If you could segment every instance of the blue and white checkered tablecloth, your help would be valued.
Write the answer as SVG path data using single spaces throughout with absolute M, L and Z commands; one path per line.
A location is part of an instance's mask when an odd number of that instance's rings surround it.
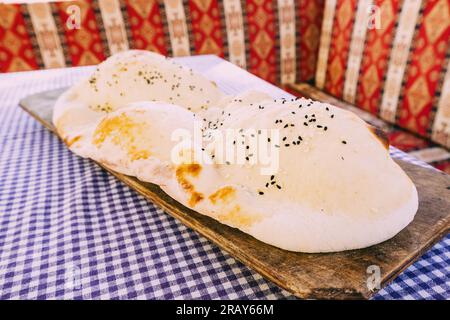
M 89 160 L 82 159 L 73 154 L 52 134 L 18 107 L 19 100 L 32 93 L 69 86 L 93 69 L 84 67 L 0 75 L 0 299 L 182 299 L 186 298 L 217 299 L 269 299 L 294 298 L 291 294 L 278 287 L 236 260 L 207 240 L 169 216 Z M 446 236 L 420 259 L 376 295 L 374 299 L 450 299 L 450 236 Z M 223 71 L 224 64 L 212 57 L 182 59 L 182 63 L 187 64 L 213 78 L 219 73 L 221 79 L 215 79 L 223 90 L 233 91 L 233 86 L 242 89 L 261 86 L 277 95 L 284 93 L 246 75 L 246 83 L 231 83 Z M 393 156 L 426 165 L 395 149 L 391 149 Z

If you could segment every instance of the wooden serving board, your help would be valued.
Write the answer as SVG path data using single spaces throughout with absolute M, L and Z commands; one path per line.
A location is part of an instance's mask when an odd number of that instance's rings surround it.
M 393 238 L 383 243 L 365 249 L 323 254 L 306 254 L 287 251 L 265 244 L 238 230 L 224 225 L 210 218 L 190 210 L 168 196 L 156 185 L 140 181 L 135 178 L 117 173 L 99 164 L 113 175 L 152 202 L 164 209 L 167 213 L 207 238 L 245 264 L 286 290 L 301 298 L 335 299 L 350 298 L 368 298 L 376 291 L 370 291 L 367 286 L 367 280 L 371 274 L 367 272 L 367 268 L 372 265 L 380 266 L 381 275 L 381 286 L 385 285 L 421 256 L 427 249 L 448 233 L 449 229 L 450 197 L 450 176 L 437 171 L 413 165 L 402 161 L 397 161 L 408 174 L 417 186 L 420 202 L 417 214 L 413 222 L 406 228 Z M 63 90 L 55 90 L 29 96 L 20 102 L 21 107 L 56 135 L 51 119 L 53 103 Z

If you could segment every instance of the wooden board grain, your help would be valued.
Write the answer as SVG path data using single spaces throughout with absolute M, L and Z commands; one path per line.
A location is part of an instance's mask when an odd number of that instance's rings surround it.
M 197 213 L 185 207 L 168 196 L 156 185 L 140 181 L 135 178 L 117 173 L 100 164 L 104 168 L 147 199 L 164 209 L 167 213 L 207 238 L 229 253 L 234 257 L 286 290 L 301 298 L 321 298 L 330 299 L 357 298 L 355 299 L 368 298 L 376 291 L 370 291 L 367 286 L 367 279 L 371 274 L 366 271 L 368 267 L 374 265 L 379 267 L 381 272 L 381 287 L 390 281 L 417 259 L 432 245 L 448 233 L 450 222 L 450 177 L 444 173 L 413 165 L 402 161 L 397 161 L 417 185 L 420 203 L 418 212 L 413 222 L 406 228 L 393 238 L 383 243 L 364 249 L 347 251 L 338 253 L 316 254 L 309 254 L 290 252 L 265 244 L 238 230 L 224 225 L 210 218 Z M 20 104 L 22 108 L 55 134 L 51 121 L 52 108 L 55 100 L 62 93 L 61 89 L 36 94 L 23 99 Z

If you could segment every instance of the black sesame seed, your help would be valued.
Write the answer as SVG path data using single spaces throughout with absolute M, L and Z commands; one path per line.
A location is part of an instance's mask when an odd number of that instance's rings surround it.
M 259 195 L 264 195 L 264 192 L 260 191 L 259 190 Z
M 347 144 L 347 143 L 344 139 L 342 142 L 343 144 Z

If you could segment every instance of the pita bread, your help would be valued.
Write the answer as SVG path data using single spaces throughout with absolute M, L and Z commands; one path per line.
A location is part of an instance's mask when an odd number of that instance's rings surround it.
M 218 89 L 216 84 L 190 69 L 180 65 L 165 57 L 153 52 L 137 50 L 131 50 L 122 52 L 112 56 L 100 64 L 89 78 L 84 79 L 69 89 L 57 100 L 54 110 L 53 121 L 60 135 L 71 150 L 83 156 L 88 156 L 84 147 L 90 143 L 85 139 L 91 137 L 93 128 L 106 114 L 119 109 L 132 102 L 145 101 L 165 101 L 169 103 L 178 105 L 194 112 L 205 111 L 212 105 L 218 105 L 222 99 L 228 98 Z
M 187 88 L 193 83 L 204 88 L 205 94 L 194 94 L 184 89 L 174 94 L 171 90 L 172 82 L 158 84 L 158 90 L 144 93 L 133 88 L 133 76 L 139 73 L 139 68 L 164 74 L 163 78 L 173 76 L 178 67 L 166 58 L 134 52 L 114 56 L 99 66 L 96 76 L 98 87 L 89 97 L 85 92 L 87 84 L 83 82 L 71 88 L 56 102 L 54 122 L 60 134 L 69 142 L 76 137 L 81 137 L 69 145 L 74 152 L 102 163 L 119 172 L 137 177 L 141 180 L 157 184 L 170 196 L 181 203 L 224 224 L 237 228 L 266 243 L 288 250 L 304 252 L 329 252 L 361 248 L 376 244 L 391 238 L 411 222 L 418 208 L 417 190 L 411 180 L 389 156 L 388 144 L 378 131 L 352 113 L 327 104 L 304 99 L 274 101 L 265 93 L 249 92 L 233 97 L 224 95 L 208 80 L 190 71 L 184 72 L 179 80 L 180 87 Z M 126 66 L 128 74 L 123 76 L 114 89 L 104 84 L 118 68 Z M 93 110 L 89 106 L 99 101 L 111 103 L 111 109 L 104 111 Z M 227 137 L 228 132 L 235 132 L 234 136 L 220 145 L 209 134 Z M 240 147 L 231 158 L 224 157 L 231 145 L 233 149 Z M 203 139 L 196 139 L 199 122 L 203 125 L 200 135 Z M 180 141 L 175 133 L 182 133 L 187 139 Z M 126 99 L 116 95 L 122 91 L 126 92 Z M 235 158 L 240 153 L 242 159 Z
M 289 250 L 307 252 L 328 252 L 366 247 L 389 239 L 411 222 L 417 210 L 418 201 L 416 188 L 410 179 L 389 156 L 387 141 L 375 130 L 354 114 L 330 105 L 303 99 L 291 102 L 267 101 L 251 106 L 230 106 L 225 109 L 226 118 L 223 122 L 223 128 L 253 128 L 257 133 L 259 129 L 279 129 L 279 141 L 271 143 L 279 145 L 279 161 L 277 174 L 261 175 L 261 165 L 222 165 L 217 168 L 228 185 L 240 185 L 257 200 L 240 204 L 241 209 L 240 218 L 248 215 L 252 222 L 246 225 L 234 220 L 230 225 L 237 227 L 265 242 Z M 255 152 L 249 149 L 247 155 Z

